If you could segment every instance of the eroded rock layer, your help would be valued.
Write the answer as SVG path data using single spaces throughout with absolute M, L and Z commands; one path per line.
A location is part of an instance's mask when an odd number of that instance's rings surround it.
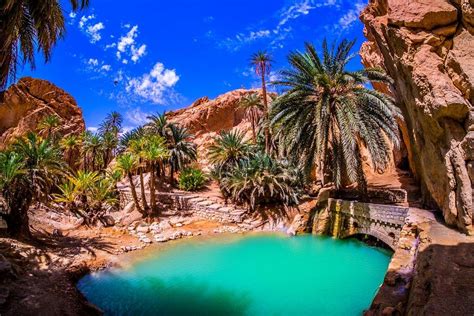
M 466 232 L 472 231 L 473 215 L 474 145 L 474 0 L 370 0 L 369 4 L 360 16 L 365 26 L 365 34 L 368 40 L 361 48 L 361 55 L 364 65 L 384 68 L 395 81 L 391 87 L 376 85 L 376 89 L 392 93 L 402 110 L 405 120 L 401 127 L 408 154 L 411 169 L 420 182 L 425 204 L 431 207 L 442 210 L 446 222 Z
M 239 89 L 220 95 L 215 99 L 211 100 L 207 97 L 200 98 L 188 107 L 177 111 L 168 113 L 169 120 L 184 126 L 188 128 L 191 133 L 195 135 L 194 141 L 198 147 L 199 160 L 204 166 L 207 165 L 206 154 L 208 146 L 212 143 L 215 136 L 222 131 L 226 130 L 237 129 L 250 135 L 251 127 L 250 123 L 245 116 L 245 111 L 240 105 L 244 98 L 254 93 L 258 92 L 258 90 L 251 90 Z
M 39 122 L 45 117 L 49 115 L 57 115 L 60 120 L 60 124 L 56 130 L 59 135 L 78 134 L 85 130 L 85 125 L 82 114 L 82 110 L 78 106 L 74 98 L 66 92 L 48 81 L 26 77 L 19 80 L 18 83 L 11 86 L 5 91 L 0 94 L 0 148 L 4 148 L 7 145 L 14 139 L 36 129 Z

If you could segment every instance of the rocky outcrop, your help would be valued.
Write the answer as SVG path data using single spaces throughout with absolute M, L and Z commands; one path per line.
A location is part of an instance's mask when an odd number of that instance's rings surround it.
M 212 143 L 214 137 L 220 132 L 224 130 L 238 129 L 249 134 L 251 129 L 250 123 L 245 117 L 245 112 L 239 105 L 245 97 L 260 90 L 252 90 L 238 89 L 219 96 L 215 99 L 211 100 L 207 97 L 200 98 L 188 107 L 177 111 L 168 113 L 168 117 L 170 121 L 177 123 L 186 127 L 195 135 L 194 141 L 198 147 L 199 160 L 203 165 L 207 164 L 206 158 L 207 146 Z
M 408 158 L 411 170 L 420 182 L 425 205 L 442 210 L 446 222 L 457 227 L 464 232 L 472 232 L 473 214 L 473 201 L 474 121 L 474 0 L 370 0 L 368 7 L 361 13 L 361 19 L 365 25 L 365 34 L 368 40 L 361 48 L 361 54 L 364 65 L 384 68 L 395 81 L 391 86 L 374 85 L 376 89 L 393 94 L 402 111 L 405 121 L 401 126 L 402 133 L 408 153 Z
M 11 86 L 5 91 L 0 94 L 0 148 L 3 148 L 16 138 L 36 129 L 38 124 L 45 116 L 52 115 L 57 115 L 61 122 L 57 130 L 58 135 L 77 134 L 83 132 L 85 128 L 82 111 L 78 106 L 74 98 L 66 92 L 48 81 L 26 77 L 19 80 L 18 83 Z

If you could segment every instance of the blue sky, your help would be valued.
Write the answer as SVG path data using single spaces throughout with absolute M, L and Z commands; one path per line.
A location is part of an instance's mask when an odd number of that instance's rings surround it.
M 358 15 L 367 0 L 228 0 L 224 1 L 206 0 L 180 0 L 166 1 L 144 0 L 131 1 L 113 0 L 91 0 L 90 8 L 70 15 L 68 0 L 63 6 L 67 19 L 67 35 L 55 48 L 52 61 L 45 65 L 39 55 L 36 70 L 32 71 L 27 66 L 19 73 L 19 77 L 27 75 L 50 80 L 73 95 L 83 110 L 87 126 L 93 130 L 109 111 L 116 110 L 124 115 L 124 126 L 128 129 L 143 123 L 148 114 L 185 107 L 201 96 L 215 97 L 222 93 L 239 88 L 250 88 L 258 86 L 258 82 L 249 63 L 250 55 L 258 50 L 266 50 L 273 56 L 272 78 L 276 77 L 279 70 L 286 67 L 286 57 L 290 51 L 303 49 L 304 41 L 311 41 L 319 48 L 323 38 L 338 40 L 345 38 L 358 40 L 355 49 L 359 49 L 364 39 Z M 357 56 L 349 67 L 360 68 L 360 60 Z

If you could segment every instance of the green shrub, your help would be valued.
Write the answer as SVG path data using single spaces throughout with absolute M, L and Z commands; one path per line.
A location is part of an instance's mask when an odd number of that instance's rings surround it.
M 193 168 L 187 168 L 182 171 L 179 176 L 178 185 L 181 190 L 189 191 L 193 191 L 201 189 L 206 184 L 207 178 L 203 172 L 199 169 Z

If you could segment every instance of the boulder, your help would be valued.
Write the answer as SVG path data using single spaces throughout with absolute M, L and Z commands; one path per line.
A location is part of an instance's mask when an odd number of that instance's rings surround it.
M 36 130 L 38 124 L 45 116 L 52 115 L 57 115 L 61 122 L 56 131 L 59 135 L 80 134 L 85 130 L 85 125 L 82 114 L 82 110 L 78 106 L 74 98 L 66 92 L 48 81 L 26 77 L 19 80 L 18 83 L 12 85 L 5 91 L 0 93 L 0 149 L 8 145 L 16 138 L 24 135 L 28 132 Z

